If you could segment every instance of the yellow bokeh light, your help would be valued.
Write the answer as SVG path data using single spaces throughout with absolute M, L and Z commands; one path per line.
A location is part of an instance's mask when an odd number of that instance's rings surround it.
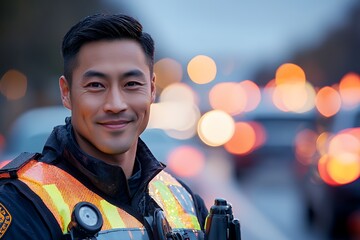
M 165 88 L 161 93 L 160 96 L 160 102 L 174 102 L 172 101 L 182 102 L 197 103 L 197 96 L 196 94 L 191 87 L 184 83 L 173 83 Z
M 219 146 L 225 144 L 233 136 L 235 129 L 235 123 L 233 119 L 230 115 L 223 111 L 219 110 L 213 110 L 204 114 L 200 119 L 198 123 L 198 134 L 201 140 L 206 144 L 210 146 Z
M 21 98 L 25 96 L 27 89 L 27 77 L 22 73 L 16 70 L 10 69 L 12 70 L 7 71 L 0 80 L 0 92 L 9 100 L 16 100 Z
M 338 92 L 334 89 L 328 86 L 321 88 L 318 92 L 316 96 L 315 103 L 316 107 L 320 114 L 321 114 L 326 117 L 330 117 L 334 115 L 340 110 L 341 106 L 341 98 Z
M 157 128 L 165 130 L 187 131 L 193 128 L 197 125 L 198 120 L 200 116 L 199 110 L 196 105 L 190 103 L 182 102 L 161 102 L 159 103 L 155 103 L 151 105 L 151 109 L 150 113 L 149 122 L 147 128 Z
M 173 83 L 176 83 L 181 81 L 183 73 L 182 67 L 180 63 L 173 59 L 169 58 L 163 58 L 154 64 L 154 72 L 156 75 L 156 84 L 158 88 L 163 89 L 169 85 Z
M 338 184 L 347 184 L 354 181 L 359 178 L 360 172 L 360 162 L 358 157 L 354 157 L 354 155 L 344 153 L 336 157 L 332 157 L 330 158 L 326 167 L 329 175 L 332 179 L 334 181 Z
M 273 102 L 280 110 L 301 113 L 311 110 L 314 106 L 315 99 L 316 95 L 315 91 L 313 87 L 310 83 L 306 82 L 305 84 L 301 83 L 294 83 L 290 84 L 286 83 L 276 86 L 273 92 Z
M 216 64 L 214 60 L 211 58 L 207 56 L 203 55 L 199 55 L 190 60 L 187 67 L 187 71 L 189 76 L 192 81 L 198 84 L 205 84 L 210 82 L 214 80 L 216 76 L 217 70 Z
M 224 82 L 215 85 L 209 92 L 209 98 L 210 104 L 212 108 L 224 111 L 231 115 L 235 115 L 241 113 L 245 108 L 247 101 L 247 96 L 245 92 L 239 83 L 229 82 Z

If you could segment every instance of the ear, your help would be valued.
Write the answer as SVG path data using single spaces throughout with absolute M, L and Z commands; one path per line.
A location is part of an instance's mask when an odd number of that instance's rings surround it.
M 71 102 L 70 91 L 70 87 L 68 82 L 64 75 L 59 78 L 59 85 L 61 96 L 63 106 L 71 110 Z
M 156 98 L 156 76 L 154 72 L 151 80 L 151 102 L 154 103 Z

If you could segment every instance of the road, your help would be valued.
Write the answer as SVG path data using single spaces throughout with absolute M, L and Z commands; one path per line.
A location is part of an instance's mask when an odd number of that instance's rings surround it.
M 240 219 L 242 235 L 242 240 L 301 240 L 305 239 L 310 240 L 326 240 L 319 233 L 312 231 L 308 228 L 304 219 L 304 208 L 293 167 L 293 163 L 287 159 L 269 157 L 257 163 L 254 167 L 249 169 L 246 175 L 239 180 L 235 180 L 232 176 L 233 168 L 231 161 L 218 155 L 209 160 L 205 171 L 192 182 L 193 187 L 198 190 L 205 200 L 207 206 L 211 206 L 215 197 L 221 197 L 226 199 L 232 204 L 235 217 Z

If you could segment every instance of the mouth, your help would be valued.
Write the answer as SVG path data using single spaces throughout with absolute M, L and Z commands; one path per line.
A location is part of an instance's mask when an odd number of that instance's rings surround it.
M 131 121 L 127 120 L 112 120 L 108 121 L 103 121 L 99 123 L 102 126 L 108 129 L 115 130 L 117 130 L 125 128 Z

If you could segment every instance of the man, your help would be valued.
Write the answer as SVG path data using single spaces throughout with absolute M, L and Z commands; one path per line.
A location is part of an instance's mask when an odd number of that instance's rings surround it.
M 181 239 L 180 236 L 201 240 L 207 211 L 202 199 L 191 192 L 189 188 L 164 171 L 164 165 L 157 161 L 139 137 L 148 123 L 150 107 L 155 98 L 155 76 L 153 72 L 154 56 L 154 42 L 149 34 L 142 32 L 142 25 L 131 17 L 124 15 L 109 15 L 97 14 L 84 19 L 72 27 L 63 39 L 62 50 L 64 61 L 64 75 L 60 77 L 59 83 L 63 106 L 71 110 L 71 118 L 67 118 L 65 125 L 55 127 L 45 145 L 41 154 L 22 154 L 2 169 L 0 173 L 0 239 L 75 239 L 81 235 L 91 237 L 95 232 L 88 233 L 80 228 L 75 218 L 84 217 L 90 228 L 95 225 L 93 213 L 98 211 L 104 220 L 97 239 Z M 80 202 L 85 202 L 94 212 L 79 210 L 78 215 L 71 213 Z

